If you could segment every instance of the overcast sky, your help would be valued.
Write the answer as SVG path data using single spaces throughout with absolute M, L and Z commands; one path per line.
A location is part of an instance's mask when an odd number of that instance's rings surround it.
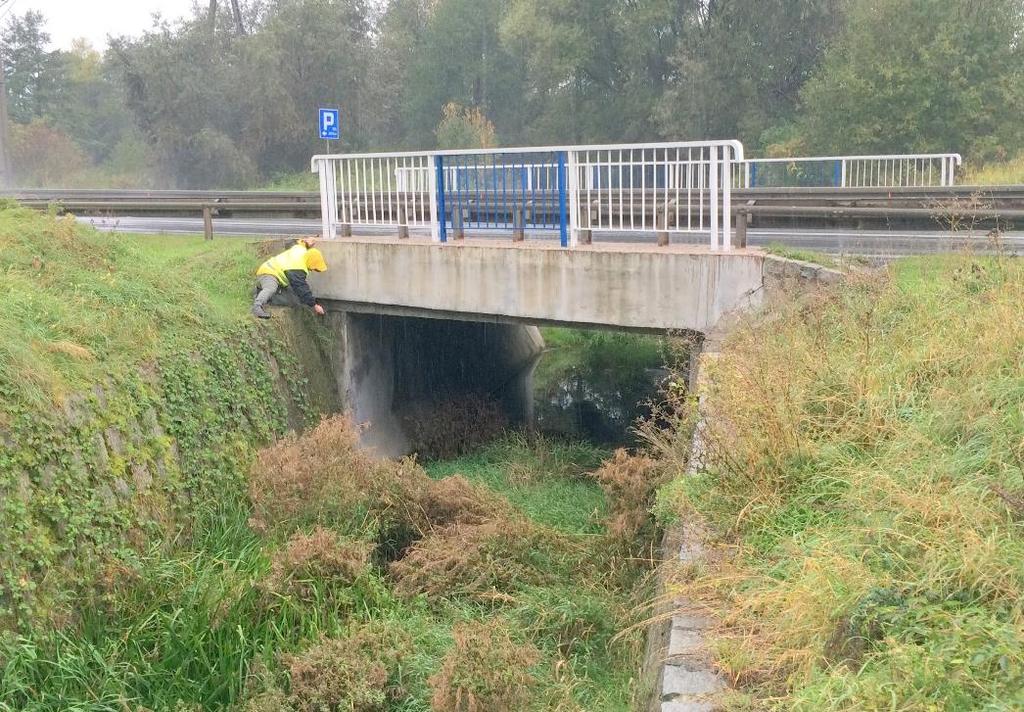
M 173 20 L 190 13 L 194 0 L 12 0 L 1 12 L 5 13 L 11 8 L 14 13 L 23 14 L 29 10 L 39 11 L 45 16 L 47 29 L 51 36 L 54 48 L 68 49 L 75 38 L 85 37 L 99 50 L 106 48 L 106 35 L 137 35 L 151 26 L 153 13 L 160 12 L 165 18 Z

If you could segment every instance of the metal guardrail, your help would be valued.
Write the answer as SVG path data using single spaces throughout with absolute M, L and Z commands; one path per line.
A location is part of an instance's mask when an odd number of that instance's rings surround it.
M 708 232 L 712 248 L 732 246 L 731 178 L 733 161 L 743 160 L 743 146 L 737 141 L 694 142 L 519 148 L 409 153 L 386 153 L 314 156 L 310 165 L 320 180 L 323 236 L 350 235 L 353 226 L 393 227 L 400 237 L 408 236 L 410 227 L 429 227 L 434 240 L 442 242 L 463 236 L 468 226 L 511 231 L 514 239 L 524 239 L 526 230 L 558 231 L 563 247 L 588 242 L 593 232 L 656 232 L 660 243 L 668 243 L 670 233 Z
M 958 186 L 952 187 L 848 188 L 766 188 L 740 189 L 731 192 L 731 212 L 736 218 L 736 232 L 742 232 L 750 218 L 777 220 L 788 218 L 788 223 L 834 223 L 902 220 L 931 225 L 937 220 L 953 216 L 983 220 L 1021 220 L 1024 209 L 1024 186 Z M 322 215 L 320 194 L 309 192 L 78 190 L 42 189 L 14 191 L 0 194 L 37 209 L 57 208 L 78 214 L 120 216 L 156 215 L 205 216 L 211 237 L 213 217 L 244 216 L 292 217 Z M 661 203 L 652 202 L 650 191 L 632 190 L 626 189 L 603 191 L 590 190 L 586 206 L 594 205 L 599 214 L 576 216 L 582 242 L 587 224 L 596 224 L 599 220 L 610 226 L 643 215 L 635 225 L 658 233 Z M 367 215 L 376 204 L 383 220 L 398 220 L 398 202 L 393 194 L 389 202 L 384 193 L 374 191 L 349 195 L 355 210 Z M 529 208 L 536 210 L 546 204 L 550 215 L 538 219 L 552 219 L 559 210 L 557 191 L 538 192 L 538 204 Z M 485 203 L 466 203 L 463 228 L 483 219 L 490 207 Z M 706 190 L 700 200 L 693 198 L 692 207 L 710 221 L 711 201 Z M 429 205 L 429 194 L 415 191 L 409 199 L 421 205 Z M 721 219 L 723 206 L 719 203 L 716 212 Z M 421 226 L 425 233 L 431 226 Z
M 744 188 L 797 186 L 838 187 L 950 187 L 955 185 L 956 170 L 963 164 L 961 154 L 947 153 L 943 154 L 914 154 L 771 158 L 748 159 L 734 165 L 733 183 Z

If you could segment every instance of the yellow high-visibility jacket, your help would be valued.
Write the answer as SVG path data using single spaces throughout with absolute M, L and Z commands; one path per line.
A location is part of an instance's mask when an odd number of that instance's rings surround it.
M 308 275 L 308 269 L 306 261 L 306 253 L 309 249 L 303 244 L 298 244 L 285 251 L 265 261 L 257 271 L 257 276 L 266 275 L 273 275 L 284 288 L 290 285 L 286 272 L 294 270 L 298 270 Z

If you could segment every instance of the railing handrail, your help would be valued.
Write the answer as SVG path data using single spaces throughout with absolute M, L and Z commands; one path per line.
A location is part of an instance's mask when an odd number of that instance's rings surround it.
M 839 161 L 872 160 L 901 160 L 924 159 L 955 159 L 957 167 L 962 165 L 962 155 L 957 153 L 937 153 L 923 154 L 888 154 L 866 155 L 791 157 L 780 157 L 762 158 L 752 157 L 746 159 L 742 158 L 736 159 L 736 163 L 785 163 Z
M 317 172 L 316 163 L 325 160 L 358 159 L 381 159 L 423 157 L 438 157 L 484 155 L 507 155 L 541 153 L 635 150 L 647 150 L 687 148 L 730 147 L 734 152 L 732 162 L 743 161 L 744 151 L 743 144 L 737 140 L 710 140 L 702 141 L 638 143 L 546 146 L 494 148 L 490 149 L 438 150 L 328 154 L 317 154 L 311 158 L 311 172 Z

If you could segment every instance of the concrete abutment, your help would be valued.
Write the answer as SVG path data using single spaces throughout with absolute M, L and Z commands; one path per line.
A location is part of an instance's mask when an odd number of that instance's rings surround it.
M 356 423 L 363 427 L 363 444 L 383 456 L 406 455 L 415 444 L 410 427 L 417 418 L 430 419 L 436 405 L 475 395 L 498 403 L 510 424 L 528 425 L 532 416 L 532 372 L 545 344 L 536 326 L 358 313 L 328 303 L 327 325 L 333 342 L 331 360 L 339 395 Z

